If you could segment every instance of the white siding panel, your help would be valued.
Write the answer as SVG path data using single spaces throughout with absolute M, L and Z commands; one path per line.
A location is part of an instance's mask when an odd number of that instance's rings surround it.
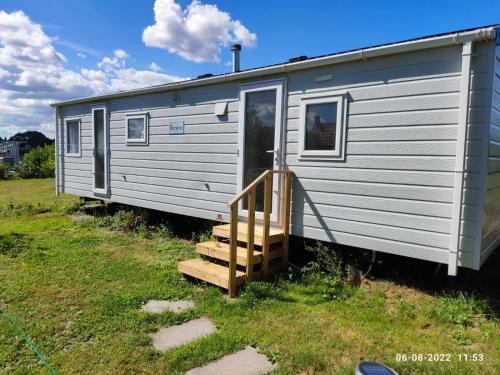
M 383 239 L 375 237 L 368 237 L 357 234 L 347 233 L 331 230 L 327 228 L 318 228 L 303 226 L 292 226 L 292 234 L 299 236 L 344 244 L 349 244 L 351 246 L 369 249 L 382 252 L 400 255 L 442 263 L 448 262 L 448 252 L 442 249 L 412 244 L 404 242 Z
M 347 136 L 348 142 L 361 141 L 416 141 L 456 140 L 457 130 L 456 125 L 444 125 L 442 126 L 422 126 L 400 127 L 374 128 L 357 128 L 349 129 Z
M 197 182 L 206 182 L 208 183 L 215 182 L 233 185 L 235 191 L 236 187 L 234 184 L 236 177 L 234 173 L 216 173 L 218 174 L 202 171 L 192 171 L 168 169 L 160 169 L 144 168 L 144 166 L 138 167 L 123 166 L 125 167 L 115 166 L 110 175 L 123 179 L 124 177 L 127 179 L 131 178 L 139 180 L 143 178 L 147 180 L 147 177 L 153 177 L 162 178 L 168 180 L 183 180 Z
M 129 159 L 119 159 L 113 158 L 111 161 L 111 172 L 115 166 L 126 167 L 134 167 L 139 168 L 147 165 L 148 168 L 155 169 L 167 169 L 187 171 L 193 171 L 217 173 L 236 173 L 236 164 L 215 164 L 211 163 L 181 162 L 155 161 L 149 161 Z
M 403 156 L 399 155 L 391 156 L 387 155 L 381 156 L 376 155 L 368 156 L 347 155 L 345 163 L 339 162 L 316 162 L 301 160 L 296 155 L 297 149 L 296 145 L 287 145 L 287 163 L 293 170 L 295 166 L 307 167 L 310 168 L 331 166 L 332 172 L 337 168 L 354 168 L 389 170 L 437 171 L 438 172 L 445 172 L 454 171 L 455 161 L 455 157 L 439 156 L 432 157 L 430 156 Z M 476 171 L 480 163 L 479 157 L 466 157 L 466 170 Z M 500 159 L 498 161 L 500 165 Z
M 197 152 L 191 153 L 185 152 L 181 153 L 177 153 L 165 151 L 164 152 L 158 151 L 159 152 L 149 151 L 133 151 L 134 147 L 127 151 L 112 151 L 112 158 L 115 160 L 131 159 L 135 160 L 152 161 L 176 161 L 204 163 L 226 163 L 235 162 L 236 158 L 236 155 L 221 154 L 213 153 L 203 153 Z
M 342 219 L 337 219 L 325 217 L 320 217 L 316 215 L 304 215 L 298 216 L 299 220 L 294 220 L 291 225 L 299 227 L 305 226 L 319 229 L 324 228 L 332 228 L 336 231 L 344 233 L 358 234 L 364 236 L 375 237 L 383 239 L 394 240 L 414 244 L 428 246 L 433 246 L 445 249 L 449 248 L 449 235 L 440 233 L 403 228 L 369 223 L 362 221 L 354 221 Z
M 314 179 L 361 182 L 415 185 L 430 186 L 453 187 L 454 175 L 452 172 L 439 172 L 429 173 L 420 171 L 406 170 L 387 170 L 369 169 L 347 168 L 333 168 L 330 163 L 318 167 L 314 168 L 303 167 L 299 165 L 293 168 L 294 172 L 303 179 Z M 472 181 L 474 177 L 470 177 Z
M 348 123 L 349 128 L 366 127 L 398 126 L 425 125 L 457 124 L 458 120 L 458 109 L 451 109 L 428 111 L 416 111 L 409 113 L 401 112 L 363 115 L 353 116 L 349 116 Z
M 390 184 L 379 183 L 375 184 L 363 182 L 333 181 L 326 181 L 300 178 L 300 184 L 299 191 L 310 192 L 316 191 L 317 192 L 338 193 L 356 195 L 372 196 L 393 198 L 406 199 L 425 201 L 442 202 L 448 203 L 452 202 L 452 188 L 447 188 L 429 187 L 406 185 Z
M 114 188 L 111 197 L 112 201 L 114 196 L 118 196 L 135 199 L 144 200 L 157 203 L 164 203 L 181 207 L 201 209 L 204 209 L 215 212 L 225 212 L 227 209 L 227 202 L 217 202 L 210 200 L 204 200 L 173 196 L 127 189 L 119 188 Z
M 204 191 L 200 186 L 198 189 L 176 188 L 167 186 L 163 186 L 119 180 L 111 180 L 111 189 L 116 192 L 123 190 L 133 191 L 139 193 L 150 193 L 162 196 L 168 196 L 174 198 L 183 198 L 201 201 L 207 200 L 211 202 L 223 203 L 226 204 L 234 194 L 223 193 L 212 191 L 208 191 L 205 187 Z
M 201 176 L 193 175 L 192 179 L 181 179 L 176 176 L 174 178 L 152 177 L 145 177 L 144 175 L 122 174 L 113 173 L 111 176 L 111 181 L 115 181 L 118 183 L 126 182 L 128 184 L 139 184 L 148 186 L 169 187 L 206 192 L 214 192 L 230 194 L 231 196 L 235 194 L 234 185 L 230 183 L 220 183 L 221 178 L 216 181 L 211 181 L 203 180 Z M 234 179 L 234 175 L 229 175 L 231 183 Z
M 182 153 L 189 152 L 204 153 L 206 154 L 214 152 L 214 145 L 209 143 L 201 144 L 170 144 L 167 146 L 164 144 L 134 145 L 128 145 L 124 143 L 115 143 L 110 145 L 111 152 L 118 151 L 128 151 L 159 152 Z M 218 153 L 232 154 L 236 154 L 237 150 L 237 144 L 217 144 L 216 149 Z
M 450 230 L 449 220 L 446 218 L 442 218 L 431 216 L 423 216 L 413 212 L 409 213 L 391 212 L 387 210 L 379 210 L 362 208 L 346 207 L 336 205 L 314 204 L 314 206 L 304 205 L 302 209 L 305 216 L 313 216 L 319 218 L 330 218 L 377 224 L 403 228 L 420 230 L 440 233 L 445 234 L 449 234 Z M 302 211 L 298 209 L 296 211 L 300 213 Z M 384 208 L 381 204 L 380 209 Z

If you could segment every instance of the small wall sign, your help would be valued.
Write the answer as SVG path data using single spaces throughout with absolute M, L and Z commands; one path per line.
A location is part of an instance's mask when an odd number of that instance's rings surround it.
M 184 134 L 184 122 L 182 121 L 175 121 L 177 122 L 173 122 L 169 123 L 169 134 L 172 135 Z
M 322 75 L 318 75 L 315 77 L 315 81 L 318 82 L 322 82 L 332 80 L 334 78 L 333 74 L 324 74 Z

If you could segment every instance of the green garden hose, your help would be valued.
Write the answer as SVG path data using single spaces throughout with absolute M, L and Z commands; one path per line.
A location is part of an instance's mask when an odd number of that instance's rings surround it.
M 33 343 L 24 332 L 20 326 L 14 318 L 14 317 L 9 314 L 1 309 L 0 310 L 0 315 L 5 317 L 17 330 L 33 353 L 37 356 L 40 362 L 50 371 L 52 375 L 58 375 L 57 371 L 53 367 L 48 364 L 42 354 L 38 351 Z

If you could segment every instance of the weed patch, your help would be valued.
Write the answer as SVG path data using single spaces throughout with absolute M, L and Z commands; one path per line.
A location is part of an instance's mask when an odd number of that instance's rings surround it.
M 19 255 L 26 250 L 30 248 L 30 237 L 20 233 L 10 233 L 6 235 L 0 235 L 0 254 L 9 256 L 13 258 L 17 257 Z
M 466 294 L 462 292 L 454 292 L 450 293 L 447 293 L 440 297 L 436 304 L 432 305 L 428 313 L 430 316 L 443 323 L 465 327 L 474 326 L 482 319 L 489 316 L 489 306 L 486 300 L 480 298 L 473 294 Z
M 149 225 L 146 215 L 142 215 L 131 209 L 127 210 L 120 210 L 112 215 L 107 215 L 95 217 L 93 221 L 94 225 L 116 231 L 121 231 L 134 233 L 148 239 L 157 238 L 170 239 L 174 237 L 174 234 L 172 229 L 168 223 L 160 223 L 157 225 Z
M 318 241 L 315 246 L 305 246 L 306 251 L 314 255 L 315 259 L 300 269 L 299 276 L 300 281 L 307 284 L 312 292 L 325 301 L 332 300 L 340 300 L 349 297 L 352 293 L 353 289 L 347 281 L 348 276 L 350 272 L 350 267 L 346 265 L 333 249 Z

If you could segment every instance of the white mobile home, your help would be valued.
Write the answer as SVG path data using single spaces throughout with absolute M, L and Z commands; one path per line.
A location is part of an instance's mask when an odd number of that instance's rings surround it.
M 55 104 L 57 137 L 57 191 L 213 220 L 259 223 L 243 230 L 237 224 L 214 230 L 217 237 L 230 239 L 222 255 L 214 255 L 221 246 L 199 251 L 229 262 L 229 281 L 217 279 L 217 275 L 199 264 L 190 272 L 186 264 L 182 271 L 225 287 L 245 276 L 238 266 L 262 262 L 264 274 L 268 266 L 266 259 L 274 242 L 283 241 L 282 257 L 286 260 L 288 234 L 423 259 L 448 265 L 448 274 L 455 275 L 458 267 L 478 269 L 500 242 L 500 45 L 500 28 L 485 27 L 312 58 L 300 57 L 285 63 L 242 71 L 236 66 L 231 73 L 95 97 L 71 100 Z M 272 171 L 259 179 L 269 185 L 265 189 L 250 183 L 266 170 Z M 287 184 L 293 181 L 290 199 Z M 247 252 L 238 246 L 248 243 Z M 239 62 L 237 46 L 234 61 Z

